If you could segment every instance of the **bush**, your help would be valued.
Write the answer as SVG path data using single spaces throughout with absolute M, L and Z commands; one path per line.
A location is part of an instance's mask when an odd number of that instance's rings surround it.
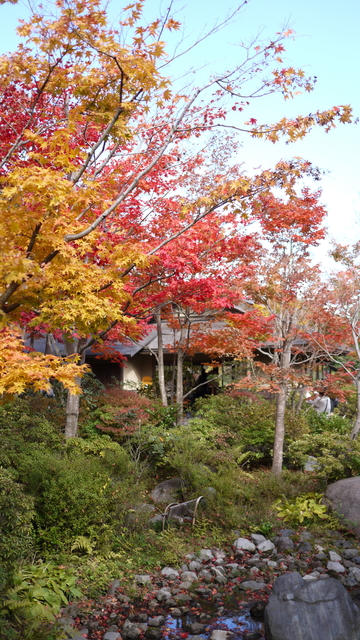
M 326 432 L 337 433 L 341 435 L 351 434 L 350 433 L 352 429 L 352 424 L 350 420 L 338 414 L 328 415 L 323 413 L 319 413 L 311 408 L 304 412 L 310 432 L 316 434 Z
M 225 448 L 236 446 L 238 452 L 250 452 L 249 461 L 265 464 L 270 464 L 274 440 L 275 424 L 275 415 L 276 409 L 275 404 L 258 398 L 254 401 L 250 398 L 239 396 L 231 396 L 227 394 L 217 395 L 198 401 L 195 406 L 196 417 L 191 423 L 191 431 L 201 440 L 211 446 Z M 289 442 L 301 436 L 308 428 L 304 415 L 294 416 L 287 409 L 285 419 L 286 434 L 285 439 L 285 452 Z
M 300 439 L 292 443 L 289 447 L 288 456 L 298 467 L 302 467 L 305 463 L 309 455 L 313 456 L 317 459 L 318 467 L 316 470 L 318 476 L 332 481 L 351 476 L 360 474 L 360 441 L 356 440 L 350 440 L 349 436 L 333 433 L 323 432 L 315 434 L 306 434 Z
M 31 457 L 23 456 L 18 464 L 18 471 L 23 479 L 27 492 L 34 497 L 36 514 L 35 525 L 41 546 L 48 550 L 60 548 L 69 549 L 75 537 L 86 536 L 96 538 L 98 551 L 107 546 L 111 548 L 116 529 L 122 525 L 131 507 L 140 500 L 141 486 L 131 482 L 133 469 L 127 454 L 119 445 L 105 437 L 92 441 L 72 440 L 68 442 L 63 453 L 47 451 L 39 451 Z
M 5 569 L 2 579 L 4 583 L 8 573 L 13 567 L 30 554 L 34 542 L 32 521 L 34 516 L 34 500 L 29 496 L 25 495 L 20 485 L 15 482 L 9 470 L 0 469 L 0 526 L 1 530 L 0 545 L 0 561 Z

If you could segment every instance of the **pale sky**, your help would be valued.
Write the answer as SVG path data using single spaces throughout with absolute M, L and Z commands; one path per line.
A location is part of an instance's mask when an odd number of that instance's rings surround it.
M 262 28 L 264 37 L 271 37 L 288 22 L 298 35 L 295 41 L 289 38 L 285 60 L 286 65 L 303 68 L 308 74 L 317 76 L 318 80 L 314 91 L 287 102 L 276 96 L 260 100 L 250 117 L 256 117 L 260 121 L 273 122 L 282 117 L 308 113 L 342 104 L 352 104 L 356 116 L 360 116 L 360 85 L 358 79 L 358 67 L 360 60 L 360 3 L 348 0 L 303 0 L 297 3 L 285 0 L 249 0 L 244 10 L 234 23 L 203 44 L 181 61 L 183 68 L 207 66 L 195 74 L 198 84 L 216 69 L 230 68 L 239 51 L 237 42 L 251 39 Z M 328 175 L 313 187 L 323 189 L 322 200 L 329 212 L 328 223 L 329 233 L 341 242 L 352 242 L 360 238 L 360 192 L 358 175 L 359 170 L 360 125 L 341 125 L 328 135 L 320 130 L 314 130 L 304 140 L 287 146 L 283 143 L 271 144 L 245 138 L 240 158 L 249 170 L 256 166 L 270 167 L 282 158 L 299 156 L 328 171 Z M 193 37 L 223 17 L 238 4 L 227 0 L 193 0 L 187 4 L 180 0 L 174 4 L 178 9 L 177 19 L 185 25 L 185 31 Z M 18 17 L 26 17 L 24 5 L 0 5 L 1 54 L 16 47 L 15 31 Z M 145 0 L 146 14 L 153 18 L 159 15 L 159 6 L 163 13 L 171 0 Z M 127 3 L 117 0 L 112 0 L 108 11 L 114 18 Z M 317 252 L 317 259 L 323 261 L 327 269 L 331 264 L 325 259 L 326 246 Z

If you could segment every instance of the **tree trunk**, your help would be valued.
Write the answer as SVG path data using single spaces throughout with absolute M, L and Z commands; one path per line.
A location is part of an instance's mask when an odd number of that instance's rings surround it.
M 183 348 L 183 344 L 186 336 L 186 326 L 182 324 L 180 334 L 180 338 L 177 353 L 177 367 L 176 390 L 176 402 L 178 406 L 178 423 L 181 424 L 182 423 L 183 415 L 183 366 L 185 352 Z
M 299 397 L 295 408 L 295 414 L 298 415 L 302 407 L 306 394 L 306 390 L 308 389 L 304 386 L 300 389 L 299 393 Z
M 168 403 L 166 389 L 165 385 L 164 364 L 164 360 L 163 341 L 162 337 L 161 316 L 161 311 L 160 309 L 155 312 L 156 319 L 158 340 L 158 352 L 157 356 L 158 366 L 158 372 L 159 386 L 162 405 L 167 407 Z
M 360 430 L 360 378 L 357 377 L 356 380 L 357 403 L 357 413 L 355 423 L 351 433 L 351 439 L 355 439 L 357 436 Z
M 287 385 L 283 385 L 277 397 L 276 411 L 275 434 L 273 456 L 272 473 L 276 475 L 280 474 L 282 470 L 284 437 L 285 435 L 285 413 L 287 393 Z
M 66 409 L 65 438 L 77 437 L 78 433 L 78 423 L 80 407 L 80 402 L 81 394 L 73 394 L 69 392 L 67 393 Z M 85 341 L 83 339 L 69 340 L 64 337 L 64 342 L 68 356 L 78 353 Z M 78 365 L 85 363 L 85 351 L 83 351 Z M 81 388 L 81 378 L 76 376 L 75 381 Z
M 73 437 L 77 437 L 78 431 L 78 423 L 80 407 L 80 402 L 81 394 L 76 395 L 68 392 L 66 406 L 66 413 L 65 436 L 66 439 Z M 81 378 L 75 378 L 76 383 L 81 387 Z
M 284 440 L 285 432 L 285 413 L 287 396 L 288 384 L 284 378 L 283 379 L 277 399 L 276 408 L 275 433 L 273 455 L 272 473 L 276 475 L 280 474 L 282 470 Z M 280 355 L 280 361 L 279 365 L 284 375 L 291 365 L 291 355 L 292 341 L 286 339 L 283 344 L 282 352 Z

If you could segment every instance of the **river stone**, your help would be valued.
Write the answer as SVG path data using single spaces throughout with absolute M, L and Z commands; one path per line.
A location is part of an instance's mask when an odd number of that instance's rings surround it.
M 255 546 L 252 542 L 245 538 L 239 538 L 234 541 L 234 546 L 236 551 L 239 550 L 251 551 L 255 551 Z
M 360 613 L 346 590 L 338 580 L 332 578 L 307 582 L 296 571 L 279 577 L 275 582 L 265 612 L 265 631 L 267 640 L 360 640 Z
M 339 562 L 335 562 L 329 561 L 327 564 L 327 568 L 329 571 L 333 571 L 337 573 L 341 573 L 346 571 L 345 567 Z
M 111 631 L 107 631 L 103 637 L 103 640 L 120 640 L 121 638 L 121 637 L 120 633 Z M 83 640 L 83 636 L 81 636 L 81 640 Z M 76 638 L 73 639 L 76 640 Z
M 330 503 L 335 512 L 339 515 L 343 523 L 354 531 L 357 537 L 360 538 L 360 476 L 343 479 L 329 485 L 327 488 L 325 496 Z
M 202 564 L 200 562 L 196 561 L 192 561 L 189 563 L 189 567 L 185 570 L 187 571 L 191 571 L 192 572 L 203 569 L 202 568 Z
M 202 561 L 206 561 L 211 560 L 215 557 L 210 549 L 201 549 L 199 553 L 199 559 Z
M 226 630 L 213 630 L 210 637 L 210 640 L 227 640 L 230 634 L 230 632 Z
M 149 619 L 148 622 L 148 626 L 151 627 L 159 627 L 165 624 L 166 619 L 165 616 L 160 615 Z
M 192 571 L 186 571 L 181 574 L 181 578 L 183 582 L 187 582 L 191 584 L 193 582 L 197 581 L 198 579 L 198 577 L 196 573 Z
M 163 633 L 161 629 L 157 627 L 148 627 L 145 632 L 145 637 L 149 639 L 150 640 L 158 640 L 163 637 Z
M 162 503 L 170 503 L 178 501 L 179 495 L 181 495 L 183 484 L 182 478 L 173 478 L 158 484 L 151 493 L 151 497 L 154 501 Z
M 171 594 L 169 590 L 167 589 L 161 589 L 157 591 L 155 595 L 157 601 L 161 602 L 166 600 L 171 597 Z
M 248 580 L 243 582 L 239 584 L 239 588 L 243 590 L 248 590 L 255 591 L 263 589 L 266 585 L 264 582 L 257 582 L 252 580 Z
M 142 575 L 138 574 L 140 575 L 135 575 L 135 580 L 139 585 L 143 585 L 151 583 L 151 576 L 149 575 Z
M 251 536 L 250 536 L 252 540 L 256 546 L 260 544 L 260 543 L 265 541 L 266 540 L 265 536 L 264 536 L 260 534 L 251 534 Z
M 129 640 L 136 640 L 140 635 L 142 631 L 137 625 L 137 624 L 131 622 L 127 619 L 126 619 L 123 626 L 121 634 L 124 639 Z
M 329 555 L 330 561 L 335 562 L 341 562 L 342 558 L 339 554 L 333 551 L 329 551 Z
M 292 539 L 290 537 L 286 536 L 279 536 L 273 539 L 273 540 L 276 547 L 278 551 L 283 552 L 289 550 L 293 550 L 294 548 L 294 543 Z
M 275 548 L 275 547 L 274 543 L 269 540 L 265 540 L 258 544 L 257 548 L 259 551 L 264 553 L 265 552 L 273 551 Z
M 343 557 L 347 560 L 351 560 L 357 556 L 359 555 L 359 550 L 354 548 L 349 548 L 351 549 L 345 549 L 343 552 Z
M 353 577 L 359 584 L 360 582 L 360 569 L 357 567 L 351 567 L 349 571 L 349 576 Z
M 171 567 L 164 567 L 161 571 L 161 575 L 167 577 L 171 578 L 175 578 L 179 577 L 179 572 L 175 569 Z

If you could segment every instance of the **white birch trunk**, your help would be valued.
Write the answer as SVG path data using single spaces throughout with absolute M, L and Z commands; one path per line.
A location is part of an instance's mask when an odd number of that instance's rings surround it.
M 155 315 L 156 317 L 157 330 L 158 340 L 158 352 L 157 356 L 159 385 L 161 401 L 164 406 L 168 406 L 167 394 L 166 392 L 165 381 L 164 360 L 163 341 L 162 337 L 161 316 L 161 310 L 158 310 Z

